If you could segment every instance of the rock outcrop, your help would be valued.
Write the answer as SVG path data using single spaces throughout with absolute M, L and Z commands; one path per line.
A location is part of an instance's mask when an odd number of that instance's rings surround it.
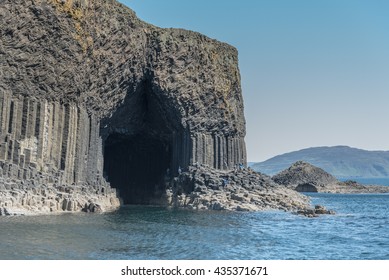
M 205 210 L 221 210 L 244 211 L 277 210 L 297 212 L 311 209 L 308 197 L 302 195 L 298 193 L 277 184 L 269 177 L 263 174 L 260 174 L 250 169 L 221 170 L 211 169 L 205 166 L 197 165 L 182 173 L 167 184 L 167 197 L 166 201 L 167 205 L 181 208 Z
M 339 181 L 330 174 L 326 172 L 322 169 L 302 161 L 298 161 L 293 164 L 287 169 L 279 173 L 272 177 L 273 180 L 279 184 L 287 186 L 292 186 L 296 187 L 300 186 L 304 186 L 308 187 L 309 185 L 314 186 L 321 187 L 337 183 Z
M 314 209 L 309 209 L 299 210 L 298 209 L 297 214 L 306 216 L 312 218 L 317 217 L 320 215 L 333 215 L 336 213 L 332 210 L 327 210 L 324 206 L 320 205 L 315 205 Z
M 312 192 L 335 193 L 389 193 L 389 187 L 377 186 L 367 186 L 351 181 L 341 182 L 333 176 L 322 169 L 302 161 L 298 161 L 290 166 L 289 168 L 279 173 L 272 177 L 275 182 L 279 184 L 300 192 Z
M 0 216 L 5 215 L 28 215 L 47 214 L 71 212 L 103 212 L 115 210 L 120 206 L 120 202 L 115 191 L 108 186 L 102 186 L 94 187 L 89 185 L 81 186 L 68 186 L 52 184 L 40 184 L 34 185 L 32 180 L 24 181 L 12 180 L 4 180 L 4 178 L 0 178 Z

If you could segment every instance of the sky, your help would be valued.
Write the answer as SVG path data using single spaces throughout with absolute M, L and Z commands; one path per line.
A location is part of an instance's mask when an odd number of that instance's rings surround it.
M 369 150 L 389 150 L 389 18 L 386 14 L 389 10 L 389 1 L 383 0 L 242 0 L 120 0 L 126 5 L 135 11 L 138 17 L 157 26 L 182 28 L 197 31 L 217 40 L 233 45 L 238 49 L 245 111 L 247 133 L 246 138 L 248 161 L 259 162 L 280 154 L 311 147 L 344 145 Z

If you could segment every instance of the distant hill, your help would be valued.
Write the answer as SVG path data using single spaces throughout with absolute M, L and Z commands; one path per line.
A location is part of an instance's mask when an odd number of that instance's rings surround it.
M 369 178 L 380 178 L 389 177 L 389 151 L 370 151 L 344 146 L 336 146 L 334 147 L 318 147 L 305 149 L 280 155 L 272 158 L 263 162 L 253 164 L 251 167 L 255 170 L 272 176 L 287 168 L 297 161 L 304 161 L 321 168 L 331 174 L 338 178 L 358 177 Z

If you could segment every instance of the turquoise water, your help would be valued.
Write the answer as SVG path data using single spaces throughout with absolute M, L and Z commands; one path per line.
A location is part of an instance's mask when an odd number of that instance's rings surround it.
M 197 212 L 138 206 L 124 207 L 117 212 L 106 214 L 71 214 L 52 216 L 26 217 L 0 217 L 0 259 L 187 259 L 348 259 L 389 259 L 389 195 L 384 194 L 376 195 L 310 194 L 313 204 L 322 204 L 336 211 L 338 215 L 321 217 L 312 219 L 281 212 L 238 213 L 218 212 Z

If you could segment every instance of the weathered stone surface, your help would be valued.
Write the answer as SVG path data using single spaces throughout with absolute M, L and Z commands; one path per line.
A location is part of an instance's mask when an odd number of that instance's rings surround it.
M 212 169 L 201 165 L 197 165 L 182 173 L 178 176 L 167 182 L 167 191 L 163 201 L 167 206 L 201 210 L 219 210 L 242 211 L 279 210 L 297 212 L 312 209 L 308 198 L 292 190 L 279 185 L 269 177 L 265 175 L 257 173 L 250 169 L 238 169 L 229 171 Z
M 88 212 L 92 212 L 111 211 L 116 209 L 120 206 L 120 202 L 118 198 L 115 190 L 111 189 L 102 193 L 96 188 L 89 186 L 66 186 L 48 185 L 44 184 L 37 186 L 34 184 L 33 179 L 21 182 L 21 181 L 0 178 L 0 184 L 11 186 L 9 189 L 0 191 L 0 215 L 25 215 L 48 214 L 67 212 L 77 212 L 81 211 Z
M 300 210 L 297 211 L 297 214 L 306 216 L 311 218 L 316 217 L 317 217 L 320 215 L 333 215 L 336 213 L 332 210 L 327 210 L 324 206 L 320 205 L 315 205 L 314 209 L 310 209 Z
M 108 186 L 107 181 L 120 191 L 125 203 L 144 203 L 156 187 L 160 186 L 167 170 L 176 175 L 179 168 L 187 168 L 195 163 L 204 164 L 216 169 L 231 170 L 237 163 L 246 163 L 245 137 L 245 123 L 238 65 L 238 55 L 236 49 L 195 32 L 178 29 L 162 29 L 140 21 L 133 11 L 113 0 L 1 0 L 0 5 L 0 161 L 4 178 L 24 181 L 32 178 L 36 185 L 71 185 Z

